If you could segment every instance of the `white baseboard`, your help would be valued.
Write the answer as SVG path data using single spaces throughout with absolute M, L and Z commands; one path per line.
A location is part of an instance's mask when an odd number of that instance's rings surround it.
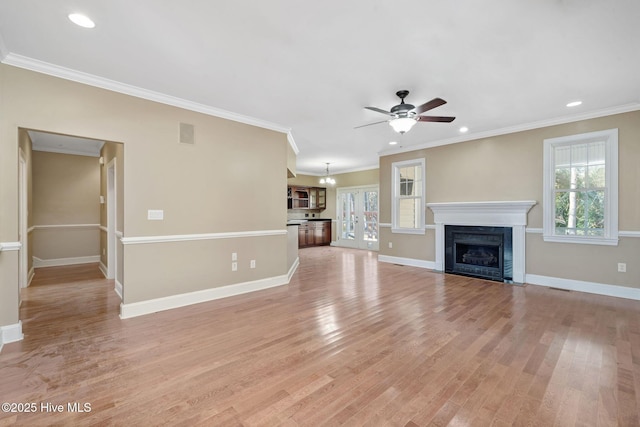
M 123 286 L 116 278 L 115 283 L 114 290 L 121 300 L 123 299 Z
M 383 262 L 403 265 L 423 268 L 435 270 L 436 266 L 435 262 L 431 261 L 399 257 L 390 256 L 386 255 L 378 255 L 378 261 Z
M 33 259 L 33 264 L 34 268 L 60 266 L 91 263 L 96 263 L 100 262 L 100 255 L 95 256 L 75 257 L 71 258 L 49 259 L 44 260 L 34 256 Z
M 104 277 L 108 279 L 108 275 L 107 271 L 108 271 L 106 266 L 101 260 L 99 263 L 99 268 L 101 272 L 104 276 Z
M 527 284 L 557 288 L 595 294 L 636 300 L 640 300 L 640 289 L 615 285 L 597 283 L 552 277 L 530 274 L 525 274 L 525 280 Z
M 296 271 L 299 265 L 299 257 L 296 258 L 296 259 L 289 270 L 288 274 L 287 275 L 287 283 L 289 283 L 293 275 Z
M 24 336 L 22 332 L 22 325 L 20 320 L 17 324 L 8 325 L 0 327 L 0 352 L 4 344 L 15 342 L 22 340 Z
M 35 268 L 32 266 L 28 273 L 27 283 L 26 287 L 30 286 L 31 282 L 35 275 Z
M 247 293 L 288 284 L 288 279 L 287 275 L 284 275 L 255 281 L 236 284 L 176 295 L 139 302 L 120 305 L 120 318 L 124 319 L 176 308 Z

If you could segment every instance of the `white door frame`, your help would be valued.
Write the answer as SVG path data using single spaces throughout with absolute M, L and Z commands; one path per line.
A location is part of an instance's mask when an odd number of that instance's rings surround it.
M 19 256 L 19 288 L 24 288 L 28 286 L 28 200 L 28 175 L 26 157 L 22 149 L 19 149 L 19 236 L 19 240 L 21 244 Z
M 364 221 L 363 208 L 364 200 L 359 196 L 368 191 L 375 191 L 379 194 L 379 185 L 364 185 L 362 186 L 336 188 L 336 216 L 338 229 L 336 231 L 336 245 L 360 249 L 379 250 L 378 246 L 379 242 L 372 242 L 364 240 L 363 232 L 360 226 L 360 221 Z M 355 207 L 357 215 L 354 240 L 341 239 L 341 232 L 342 222 L 341 213 L 340 194 L 347 192 L 356 193 Z M 378 237 L 379 235 L 379 227 L 378 229 Z M 378 207 L 379 210 L 379 202 Z
M 117 267 L 117 242 L 116 238 L 117 222 L 117 204 L 116 167 L 115 157 L 108 163 L 106 168 L 107 186 L 107 271 L 107 279 L 113 279 L 116 277 Z

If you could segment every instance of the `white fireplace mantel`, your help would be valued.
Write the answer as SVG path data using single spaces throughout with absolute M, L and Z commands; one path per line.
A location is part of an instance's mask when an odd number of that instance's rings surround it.
M 427 207 L 434 212 L 436 256 L 435 262 L 436 270 L 444 271 L 444 252 L 445 248 L 444 235 L 444 225 L 480 226 L 512 227 L 513 249 L 513 280 L 517 283 L 524 283 L 525 275 L 525 228 L 527 224 L 527 212 L 538 202 L 531 200 L 523 201 L 458 202 L 428 203 Z

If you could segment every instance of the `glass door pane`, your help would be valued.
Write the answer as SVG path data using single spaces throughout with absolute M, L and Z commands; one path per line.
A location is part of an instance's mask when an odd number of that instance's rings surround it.
M 364 207 L 363 212 L 363 239 L 367 242 L 378 242 L 378 191 L 364 191 L 362 193 L 364 198 L 363 203 Z
M 355 204 L 355 193 L 351 192 L 344 192 L 340 194 L 340 206 L 339 225 L 340 239 L 345 240 L 355 240 L 355 234 L 356 230 L 355 225 L 356 217 Z

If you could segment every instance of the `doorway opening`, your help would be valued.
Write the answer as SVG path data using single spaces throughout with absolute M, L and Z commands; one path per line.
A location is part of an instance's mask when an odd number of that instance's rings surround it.
M 93 266 L 98 274 L 115 281 L 115 292 L 122 298 L 122 267 L 117 261 L 122 250 L 118 236 L 122 236 L 123 200 L 122 196 L 124 144 L 21 128 L 19 134 L 19 227 L 21 246 L 19 260 L 19 286 L 21 290 L 30 284 L 33 278 L 41 268 L 82 265 Z M 47 270 L 48 275 L 60 271 L 64 275 L 65 268 Z M 50 278 L 48 283 L 58 283 Z M 24 296 L 20 291 L 20 302 Z

